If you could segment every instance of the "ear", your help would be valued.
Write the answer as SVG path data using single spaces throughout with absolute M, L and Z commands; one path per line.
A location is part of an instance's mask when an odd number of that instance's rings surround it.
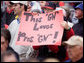
M 80 47 L 81 52 L 83 53 L 83 47 Z
M 80 50 L 83 50 L 83 47 L 80 47 Z

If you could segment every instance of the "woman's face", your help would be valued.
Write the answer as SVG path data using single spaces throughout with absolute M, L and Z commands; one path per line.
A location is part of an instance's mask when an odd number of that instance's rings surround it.
M 2 36 L 1 37 L 1 53 L 5 52 L 7 49 L 8 45 L 8 41 Z

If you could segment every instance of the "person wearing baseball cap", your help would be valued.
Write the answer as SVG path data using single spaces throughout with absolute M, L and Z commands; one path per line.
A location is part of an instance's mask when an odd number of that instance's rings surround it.
M 31 11 L 32 12 L 34 12 L 41 13 L 42 11 L 41 7 L 39 2 L 35 1 L 31 1 L 32 6 Z
M 48 13 L 53 11 L 57 8 L 56 7 L 55 3 L 51 2 L 46 2 L 45 6 L 41 6 L 41 8 L 45 11 L 43 12 Z
M 83 11 L 83 3 L 81 3 L 75 7 L 75 9 L 79 8 L 80 9 Z
M 75 15 L 77 19 L 78 17 L 78 23 L 73 26 L 73 29 L 75 33 L 75 35 L 78 35 L 83 37 L 83 3 L 81 3 L 75 7 Z
M 63 46 L 64 44 L 68 53 L 68 55 L 70 59 L 71 62 L 83 62 L 83 37 L 75 35 L 71 37 L 68 41 L 64 41 L 62 44 Z
M 82 15 L 83 13 L 83 3 L 81 3 L 75 7 L 76 13 L 76 17 L 79 19 L 80 19 L 84 16 Z M 81 13 L 77 13 L 79 11 Z
M 21 12 L 22 10 L 18 10 L 20 9 L 18 8 L 17 10 L 16 5 L 18 5 L 20 4 L 21 8 L 23 5 L 24 9 L 22 9 L 25 11 L 27 11 L 27 1 L 12 1 L 10 2 L 14 3 L 14 12 L 16 15 L 18 11 L 19 11 Z M 20 13 L 20 14 L 21 14 L 22 13 Z
M 11 40 L 9 45 L 19 54 L 20 58 L 20 60 L 22 60 L 26 58 L 27 50 L 30 54 L 31 51 L 28 51 L 32 49 L 32 47 L 28 46 L 24 46 L 16 45 L 15 42 L 16 42 L 19 30 L 21 20 L 22 16 L 21 18 L 22 12 L 27 10 L 27 1 L 12 1 L 10 2 L 14 3 L 14 14 L 18 15 L 14 18 L 16 19 L 12 21 L 8 27 L 9 32 L 10 30 L 11 36 Z

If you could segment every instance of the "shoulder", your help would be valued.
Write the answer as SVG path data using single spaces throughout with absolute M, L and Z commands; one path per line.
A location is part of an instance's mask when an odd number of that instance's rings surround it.
M 12 21 L 9 26 L 13 25 L 13 24 L 17 23 L 17 19 L 16 19 Z
M 12 21 L 9 26 L 8 29 L 15 26 L 17 23 L 18 25 L 17 20 L 18 19 L 16 19 Z

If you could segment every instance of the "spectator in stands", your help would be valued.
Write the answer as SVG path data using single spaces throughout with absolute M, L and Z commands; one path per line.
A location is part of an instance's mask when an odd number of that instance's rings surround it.
M 1 53 L 5 52 L 7 49 L 9 45 L 11 38 L 11 36 L 9 30 L 7 30 L 4 28 L 2 28 L 1 31 Z
M 17 55 L 13 52 L 15 51 L 9 50 L 5 52 L 1 55 L 1 62 L 19 62 L 19 57 L 17 57 Z
M 27 11 L 27 1 L 12 1 L 10 2 L 14 3 L 14 14 L 18 15 L 15 17 L 16 19 L 12 21 L 8 28 L 8 30 L 9 30 L 11 34 L 11 38 L 10 45 L 19 55 L 20 56 L 20 60 L 27 58 L 26 57 L 27 51 L 29 54 L 32 50 L 32 47 L 30 46 L 26 46 L 16 45 L 15 43 L 17 40 L 18 33 L 20 25 L 21 19 L 21 15 L 23 11 Z
M 27 10 L 27 11 L 33 15 L 37 15 L 37 14 L 42 12 L 41 7 L 39 3 L 40 2 L 34 1 L 27 1 L 27 7 L 28 5 Z
M 1 54 L 2 54 L 7 51 L 12 50 L 17 56 L 19 58 L 18 54 L 12 49 L 9 45 L 11 38 L 11 36 L 9 30 L 8 30 L 4 28 L 2 28 L 1 31 Z
M 36 50 L 39 50 L 39 52 L 38 56 L 39 60 L 42 60 L 47 57 L 57 57 L 57 58 L 61 60 L 59 61 L 63 61 L 68 59 L 68 56 L 65 48 L 64 47 L 64 46 L 50 45 L 46 45 L 48 46 L 40 46 L 42 47 L 38 46 L 36 46 L 32 47 Z M 74 32 L 73 29 L 68 26 L 67 22 L 63 21 L 62 26 L 63 24 L 63 27 L 67 30 L 64 30 L 64 32 L 63 36 L 62 41 L 66 40 L 72 36 L 73 34 L 74 36 Z M 54 12 L 52 11 L 56 9 L 55 8 L 52 3 L 52 6 L 50 2 L 50 4 L 48 3 L 47 2 L 46 6 L 42 7 L 43 10 L 44 8 L 45 13 Z
M 31 1 L 32 6 L 31 11 L 32 12 L 36 10 L 39 10 L 41 14 L 42 11 L 39 3 L 40 2 L 35 1 Z
M 67 61 L 70 62 L 77 62 L 82 63 L 83 61 L 83 37 L 79 36 L 75 36 L 77 35 L 73 36 L 67 41 L 65 41 L 64 40 L 63 45 L 65 45 L 70 59 L 68 60 Z M 66 61 L 65 61 L 65 62 L 66 62 Z
M 14 7 L 12 2 L 10 0 L 8 4 L 7 3 L 6 15 L 6 25 L 8 25 L 14 20 L 16 15 L 15 16 L 14 11 L 13 7 Z
M 58 10 L 56 11 L 61 10 L 63 11 L 64 21 L 66 21 L 71 28 L 73 28 L 71 27 L 75 24 L 71 23 L 71 19 L 69 18 L 70 16 L 70 9 L 66 6 L 62 6 L 55 9 Z
M 27 12 L 30 12 L 31 11 L 31 7 L 32 7 L 31 1 L 27 1 Z
M 41 6 L 41 7 L 44 12 L 44 13 L 48 13 L 54 11 L 56 7 L 55 3 L 49 1 L 47 2 L 46 0 L 46 3 L 42 3 L 46 5 L 45 6 Z M 41 5 L 42 5 L 43 4 L 41 4 Z
M 79 22 L 80 23 L 75 24 L 73 27 L 73 29 L 75 33 L 75 35 L 78 35 L 83 37 L 83 3 L 81 3 L 75 7 L 75 16 L 78 18 Z

